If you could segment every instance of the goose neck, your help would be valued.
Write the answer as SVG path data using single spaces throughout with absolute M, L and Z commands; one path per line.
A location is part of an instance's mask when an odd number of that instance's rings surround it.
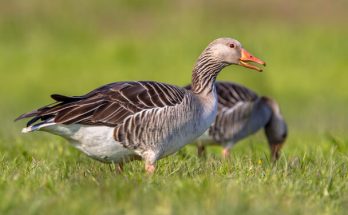
M 213 92 L 214 86 L 216 79 L 216 78 L 219 73 L 226 65 L 227 64 L 222 63 L 215 59 L 206 55 L 202 55 L 198 60 L 193 70 L 192 75 L 192 92 L 196 93 L 197 94 L 205 94 L 205 95 L 210 93 Z

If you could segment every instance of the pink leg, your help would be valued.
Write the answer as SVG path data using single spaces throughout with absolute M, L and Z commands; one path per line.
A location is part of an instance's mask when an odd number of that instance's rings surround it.
M 222 152 L 222 155 L 224 159 L 228 159 L 230 154 L 230 149 L 228 148 L 224 148 Z
M 146 162 L 145 165 L 145 169 L 148 174 L 153 174 L 154 173 L 156 168 L 154 164 L 151 164 Z
M 123 163 L 117 163 L 116 166 L 115 170 L 117 174 L 122 174 L 123 172 Z

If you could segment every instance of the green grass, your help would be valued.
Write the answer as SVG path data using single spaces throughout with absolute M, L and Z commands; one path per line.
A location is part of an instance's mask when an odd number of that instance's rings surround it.
M 306 141 L 304 146 L 302 138 L 297 138 L 285 147 L 285 152 L 277 164 L 271 164 L 268 160 L 266 145 L 259 136 L 237 146 L 233 152 L 230 160 L 224 161 L 219 157 L 218 148 L 211 148 L 206 161 L 197 158 L 193 147 L 188 147 L 175 155 L 160 161 L 155 175 L 147 176 L 144 172 L 142 162 L 133 162 L 125 166 L 125 172 L 122 176 L 115 174 L 114 167 L 91 160 L 70 147 L 63 140 L 44 137 L 28 137 L 15 139 L 10 145 L 2 141 L 0 146 L 3 153 L 0 158 L 1 164 L 0 188 L 1 196 L 0 210 L 4 213 L 15 214 L 26 212 L 28 214 L 44 213 L 63 214 L 104 214 L 115 213 L 140 214 L 244 214 L 313 214 L 321 214 L 344 213 L 347 208 L 348 199 L 346 182 L 348 178 L 348 153 L 347 143 L 325 137 L 310 138 L 315 142 Z
M 0 214 L 239 214 L 345 214 L 348 209 L 348 138 L 346 131 L 348 124 L 346 109 L 348 105 L 347 72 L 348 32 L 346 26 L 348 19 L 345 2 L 325 3 L 295 1 L 282 3 L 270 0 L 260 3 L 253 1 L 213 3 L 209 1 L 149 1 L 145 4 L 140 0 L 100 1 L 85 0 L 83 4 L 72 1 L 46 2 L 38 0 L 15 1 L 0 1 L 0 100 Z M 229 36 L 240 40 L 248 51 L 267 62 L 265 73 L 258 73 L 234 66 L 227 68 L 220 74 L 218 79 L 235 81 L 250 87 L 261 94 L 271 96 L 279 102 L 289 127 L 289 136 L 279 163 L 273 164 L 269 163 L 268 148 L 263 136 L 259 134 L 238 144 L 233 151 L 230 160 L 225 161 L 220 158 L 220 147 L 209 148 L 209 154 L 206 160 L 197 159 L 194 146 L 188 146 L 176 154 L 159 161 L 156 174 L 152 176 L 145 175 L 142 161 L 126 164 L 124 175 L 115 175 L 114 167 L 89 159 L 60 138 L 39 132 L 27 135 L 19 133 L 25 122 L 14 123 L 13 119 L 22 113 L 51 102 L 48 95 L 52 93 L 79 95 L 108 82 L 128 80 L 154 80 L 180 85 L 190 83 L 190 72 L 197 57 L 209 41 L 222 36 Z

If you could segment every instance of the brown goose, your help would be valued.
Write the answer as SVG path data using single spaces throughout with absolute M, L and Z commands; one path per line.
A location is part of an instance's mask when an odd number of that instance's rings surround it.
M 256 93 L 245 87 L 232 82 L 216 82 L 216 87 L 218 99 L 218 113 L 214 122 L 205 134 L 198 138 L 197 144 L 199 156 L 203 156 L 205 152 L 205 145 L 210 144 L 212 140 L 223 147 L 223 157 L 225 158 L 229 156 L 229 152 L 231 147 L 241 140 L 263 128 L 265 129 L 265 133 L 270 147 L 272 160 L 277 160 L 279 157 L 280 150 L 287 137 L 287 126 L 281 113 L 278 104 L 273 99 L 266 97 L 259 97 Z M 190 85 L 185 88 L 190 89 Z
M 232 64 L 236 64 L 260 71 L 260 69 L 246 62 L 251 61 L 264 65 L 264 62 L 252 56 L 244 49 L 238 41 L 228 38 L 219 38 L 210 43 L 200 56 L 193 70 L 192 77 L 192 90 L 187 90 L 183 88 L 163 83 L 149 81 L 129 82 L 118 82 L 105 85 L 82 96 L 74 96 L 70 97 L 56 94 L 51 96 L 56 102 L 20 116 L 16 119 L 32 118 L 22 132 L 30 132 L 38 130 L 44 131 L 64 137 L 74 146 L 89 156 L 103 162 L 111 162 L 120 164 L 118 169 L 122 170 L 122 163 L 135 159 L 144 159 L 146 171 L 152 173 L 155 169 L 155 164 L 157 160 L 173 153 L 202 134 L 211 124 L 214 120 L 217 112 L 217 103 L 216 92 L 214 83 L 217 75 L 225 67 Z

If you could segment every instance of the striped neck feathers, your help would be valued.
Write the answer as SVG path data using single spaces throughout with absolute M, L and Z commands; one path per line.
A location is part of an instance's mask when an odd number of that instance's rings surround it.
M 208 94 L 213 91 L 216 78 L 220 71 L 226 66 L 227 66 L 227 63 L 225 63 L 221 62 L 212 55 L 211 51 L 208 47 L 199 57 L 195 66 L 192 73 L 192 91 L 197 94 Z

